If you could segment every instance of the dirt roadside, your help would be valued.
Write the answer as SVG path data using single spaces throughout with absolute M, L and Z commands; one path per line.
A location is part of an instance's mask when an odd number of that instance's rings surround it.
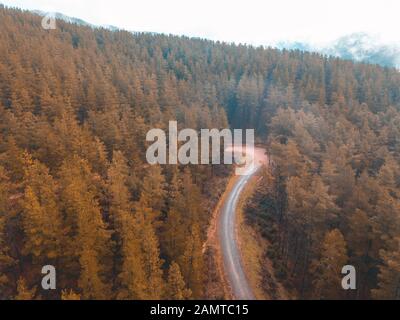
M 224 299 L 228 300 L 232 300 L 233 296 L 231 292 L 231 289 L 224 270 L 221 248 L 218 239 L 218 230 L 220 215 L 221 208 L 230 192 L 237 180 L 237 176 L 232 176 L 229 180 L 228 184 L 225 190 L 217 204 L 213 212 L 210 225 L 208 229 L 207 240 L 203 248 L 203 253 L 210 252 L 214 255 L 213 259 L 215 263 L 215 268 L 217 269 L 218 279 L 223 291 Z
M 261 174 L 255 174 L 250 183 L 248 183 L 242 193 L 238 204 L 237 211 L 236 239 L 240 250 L 241 258 L 246 275 L 257 299 L 262 300 L 269 300 L 276 299 L 289 300 L 289 296 L 284 288 L 275 277 L 272 261 L 266 258 L 265 253 L 269 244 L 257 231 L 246 223 L 244 216 L 244 207 L 248 199 L 251 197 L 262 177 Z M 224 268 L 224 264 L 218 234 L 221 209 L 237 180 L 238 176 L 232 176 L 226 188 L 213 212 L 211 222 L 209 227 L 207 240 L 202 251 L 208 252 L 213 254 L 214 267 L 218 276 L 218 285 L 222 287 L 224 298 L 228 300 L 233 299 L 232 291 Z M 262 284 L 266 274 L 267 272 L 269 285 L 270 289 L 268 293 Z
M 248 199 L 252 196 L 261 180 L 263 176 L 255 176 L 243 192 L 239 201 L 237 212 L 238 215 L 236 229 L 237 239 L 245 272 L 255 295 L 258 300 L 291 300 L 286 290 L 276 277 L 272 261 L 265 254 L 270 244 L 267 240 L 262 237 L 260 233 L 246 222 L 244 210 Z M 268 281 L 267 285 L 265 279 L 267 275 Z

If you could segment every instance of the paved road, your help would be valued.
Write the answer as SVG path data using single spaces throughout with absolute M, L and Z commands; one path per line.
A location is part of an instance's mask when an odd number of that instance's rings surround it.
M 248 169 L 248 174 L 243 176 L 239 176 L 229 195 L 226 198 L 225 203 L 223 203 L 220 215 L 219 228 L 219 239 L 221 248 L 225 271 L 235 299 L 242 300 L 256 300 L 245 274 L 243 267 L 236 237 L 236 211 L 241 192 L 243 191 L 246 185 L 262 165 L 259 163 L 254 165 L 254 167 Z

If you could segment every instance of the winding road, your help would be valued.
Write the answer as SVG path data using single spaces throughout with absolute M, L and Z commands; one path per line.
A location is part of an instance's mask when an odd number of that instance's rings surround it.
M 225 273 L 235 299 L 240 300 L 255 300 L 254 294 L 248 281 L 242 264 L 241 257 L 237 240 L 236 224 L 237 208 L 240 196 L 246 186 L 263 164 L 267 163 L 268 159 L 265 154 L 265 150 L 260 148 L 255 148 L 252 153 L 255 156 L 250 165 L 246 166 L 245 174 L 237 177 L 235 183 L 223 204 L 222 204 L 219 221 L 219 240 L 222 254 L 224 269 Z

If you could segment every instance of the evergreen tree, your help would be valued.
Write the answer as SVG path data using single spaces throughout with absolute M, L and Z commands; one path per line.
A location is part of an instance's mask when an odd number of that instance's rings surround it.
M 400 300 L 400 253 L 398 249 L 392 252 L 387 252 L 382 250 L 381 257 L 383 262 L 379 269 L 379 273 L 378 278 L 379 280 L 377 289 L 372 290 L 373 297 L 377 299 L 390 300 Z M 398 239 L 398 243 L 400 243 L 400 239 Z
M 179 262 L 182 272 L 182 274 L 188 286 L 191 290 L 195 299 L 200 299 L 203 297 L 204 283 L 204 270 L 203 268 L 204 264 L 202 248 L 202 243 L 200 238 L 200 234 L 198 224 L 191 227 L 190 233 L 187 237 L 185 241 L 185 248 L 182 256 L 180 257 Z
M 327 233 L 321 246 L 320 259 L 313 262 L 312 267 L 312 271 L 314 275 L 313 288 L 313 297 L 319 299 L 337 299 L 341 297 L 343 290 L 341 286 L 341 280 L 342 278 L 341 271 L 348 261 L 346 243 L 340 231 L 336 229 Z
M 65 236 L 64 221 L 58 205 L 57 186 L 52 176 L 50 176 L 49 171 L 44 165 L 37 161 L 33 161 L 29 156 L 26 160 L 26 165 L 24 182 L 25 186 L 25 194 L 22 202 L 23 212 L 22 222 L 25 235 L 25 241 L 24 250 L 26 254 L 30 253 L 39 264 L 56 262 L 58 258 L 62 257 L 64 250 L 63 246 L 67 243 L 67 239 Z
M 144 203 L 151 209 L 152 215 L 148 217 L 150 220 L 155 221 L 161 218 L 161 214 L 165 209 L 166 194 L 165 185 L 165 178 L 162 173 L 160 166 L 151 166 L 149 169 L 147 174 L 143 181 L 142 189 L 141 200 Z
M 111 255 L 110 248 L 110 235 L 103 220 L 99 204 L 96 198 L 97 193 L 96 188 L 93 182 L 95 178 L 87 162 L 75 155 L 72 158 L 64 162 L 60 170 L 61 197 L 64 210 L 67 216 L 67 221 L 71 227 L 71 234 L 74 238 L 75 251 L 78 256 L 80 268 L 79 273 L 78 285 L 82 292 L 82 298 L 87 299 L 102 299 L 108 296 L 109 287 L 105 275 L 110 268 L 108 259 Z
M 122 261 L 118 278 L 119 294 L 116 296 L 120 299 L 146 299 L 146 287 L 143 257 L 139 234 L 133 215 L 133 205 L 130 200 L 130 194 L 127 186 L 128 172 L 129 171 L 126 160 L 121 152 L 115 152 L 113 158 L 112 164 L 108 170 L 108 189 L 111 197 L 110 202 L 110 210 L 114 223 L 114 228 L 118 236 L 119 246 L 122 256 Z
M 191 292 L 190 290 L 186 288 L 185 283 L 180 271 L 179 265 L 174 262 L 170 265 L 168 276 L 168 280 L 167 291 L 166 295 L 169 299 L 174 300 L 186 300 L 190 298 L 191 296 Z
M 10 269 L 14 263 L 14 259 L 10 255 L 10 248 L 8 239 L 6 231 L 6 223 L 10 215 L 10 207 L 9 203 L 10 193 L 10 183 L 5 171 L 3 167 L 0 166 L 0 298 L 4 297 L 3 295 L 9 287 L 11 283 L 10 274 L 12 270 Z
M 14 299 L 17 300 L 33 300 L 35 297 L 35 289 L 28 289 L 25 279 L 22 278 L 22 277 L 18 280 L 17 287 L 17 294 Z
M 70 291 L 64 290 L 62 291 L 61 300 L 72 301 L 74 301 L 81 300 L 80 296 L 81 295 L 77 294 L 71 290 Z
M 152 222 L 149 218 L 155 215 L 149 207 L 148 209 L 146 201 L 141 201 L 136 205 L 135 214 L 135 223 L 137 227 L 136 230 L 138 232 L 143 258 L 143 265 L 146 285 L 145 292 L 147 299 L 154 300 L 161 299 L 164 289 L 163 273 L 161 268 L 164 261 L 160 257 L 159 241 L 154 229 Z

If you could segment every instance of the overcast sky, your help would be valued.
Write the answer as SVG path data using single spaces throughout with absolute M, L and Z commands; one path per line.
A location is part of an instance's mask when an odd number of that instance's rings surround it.
M 93 24 L 104 25 L 108 24 L 132 31 L 148 31 L 193 36 L 225 41 L 258 45 L 272 44 L 278 41 L 306 41 L 316 44 L 321 44 L 334 40 L 338 37 L 356 32 L 366 32 L 381 36 L 385 40 L 396 41 L 400 42 L 400 0 L 238 0 L 78 0 L 0 0 L 3 4 L 30 9 L 37 9 L 49 12 L 60 12 L 67 15 L 80 18 Z

